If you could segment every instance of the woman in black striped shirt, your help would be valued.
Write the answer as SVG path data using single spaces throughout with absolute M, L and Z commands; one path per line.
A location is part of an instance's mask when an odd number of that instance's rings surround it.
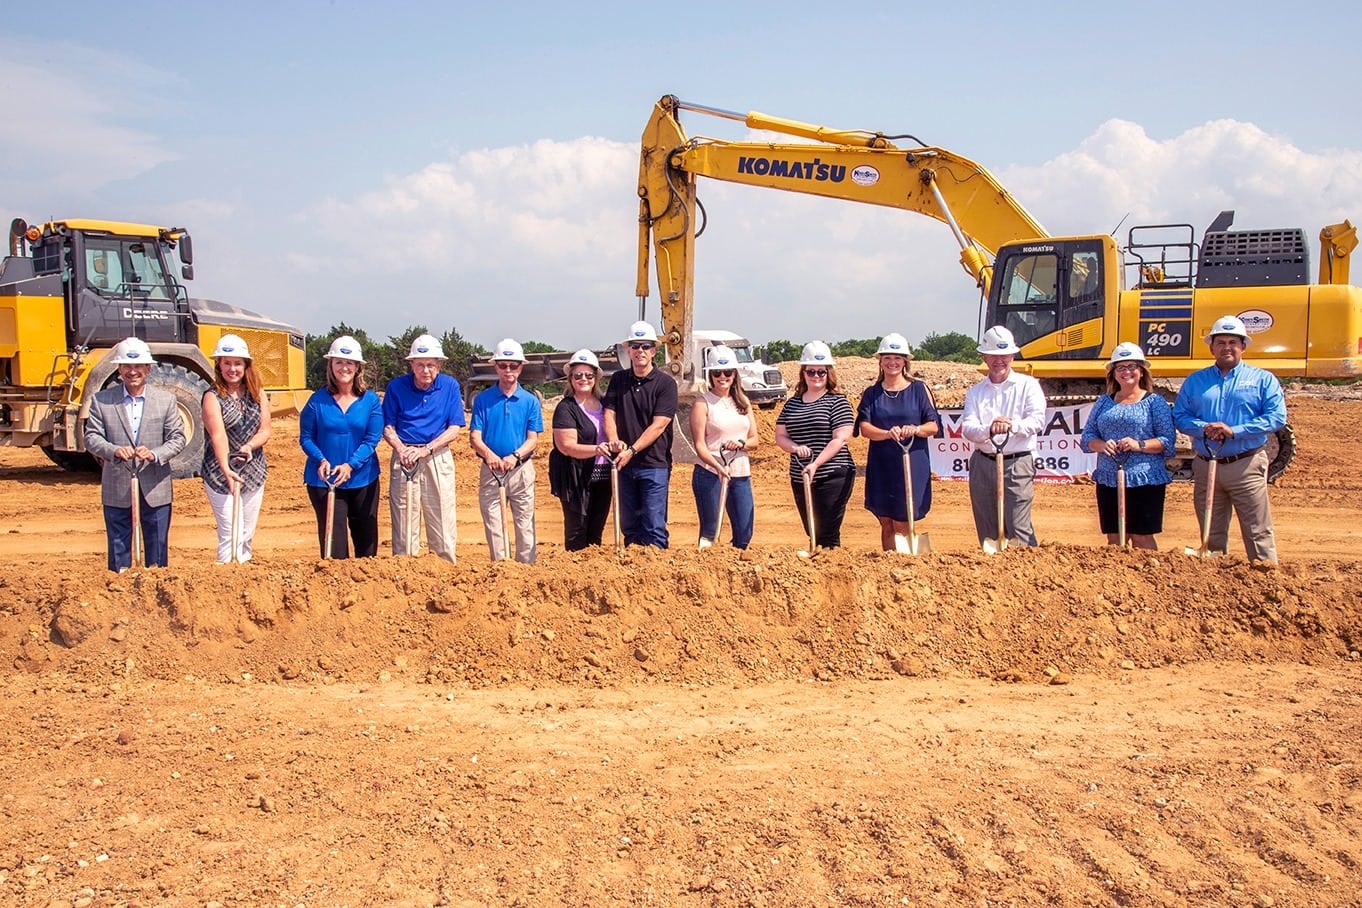
M 804 346 L 800 361 L 800 376 L 794 393 L 786 402 L 776 423 L 776 445 L 791 455 L 789 471 L 796 506 L 807 531 L 808 524 L 803 491 L 804 476 L 811 476 L 816 545 L 830 548 L 840 546 L 840 529 L 855 479 L 855 466 L 846 445 L 854 430 L 855 416 L 845 396 L 839 393 L 833 358 L 827 345 L 818 340 Z

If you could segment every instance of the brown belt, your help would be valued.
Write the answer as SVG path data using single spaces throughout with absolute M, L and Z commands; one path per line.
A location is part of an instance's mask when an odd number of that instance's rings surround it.
M 1199 460 L 1208 461 L 1215 459 L 1218 464 L 1224 465 L 1231 464 L 1237 461 L 1251 457 L 1263 450 L 1262 446 L 1237 455 L 1221 458 L 1210 458 L 1198 453 L 1196 456 Z

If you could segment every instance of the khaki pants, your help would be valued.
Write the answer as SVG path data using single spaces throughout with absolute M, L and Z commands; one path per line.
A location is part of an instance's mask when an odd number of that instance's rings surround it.
M 419 505 L 411 516 L 412 522 L 409 527 L 407 506 L 408 484 L 395 451 L 390 460 L 390 510 L 392 522 L 392 550 L 394 555 L 419 555 L 420 541 L 420 522 L 424 518 L 428 546 L 431 552 L 452 563 L 456 563 L 455 553 L 457 538 L 455 495 L 455 466 L 451 451 L 446 447 L 420 460 L 411 485 L 418 487 L 419 491 L 412 490 L 413 497 L 419 499 Z
M 1229 464 L 1218 463 L 1208 543 L 1211 551 L 1226 552 L 1231 511 L 1237 514 L 1246 554 L 1250 560 L 1276 561 L 1275 540 L 1267 488 L 1267 454 L 1263 447 L 1252 455 Z M 1195 483 L 1195 505 L 1199 528 L 1204 517 L 1208 463 L 1197 457 L 1192 464 Z
M 534 511 L 534 489 L 536 474 L 532 460 L 526 462 L 503 477 L 515 531 L 514 560 L 533 565 L 537 556 Z M 489 467 L 484 462 L 480 471 L 478 498 L 487 542 L 493 562 L 504 558 L 504 527 L 499 495 L 499 486 Z

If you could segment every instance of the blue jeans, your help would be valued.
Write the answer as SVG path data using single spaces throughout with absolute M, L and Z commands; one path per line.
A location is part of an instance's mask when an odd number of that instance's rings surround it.
M 171 505 L 151 506 L 142 499 L 139 511 L 142 529 L 145 566 L 168 566 L 168 534 L 171 516 Z M 132 560 L 132 509 L 104 506 L 108 559 L 107 563 L 109 571 L 120 571 L 130 567 Z
M 754 522 L 754 506 L 750 477 L 730 478 L 725 509 L 729 519 L 733 547 L 745 549 L 752 539 Z M 717 542 L 721 481 L 720 477 L 696 464 L 692 479 L 692 487 L 699 517 L 701 537 Z
M 626 545 L 651 545 L 667 550 L 669 541 L 667 526 L 668 491 L 670 470 L 665 468 L 625 468 L 619 475 L 620 508 L 623 538 Z

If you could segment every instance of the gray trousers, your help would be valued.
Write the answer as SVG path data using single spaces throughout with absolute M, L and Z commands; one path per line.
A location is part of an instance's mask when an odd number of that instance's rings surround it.
M 1255 454 L 1229 464 L 1218 464 L 1208 544 L 1211 551 L 1226 552 L 1231 511 L 1237 514 L 1246 554 L 1250 560 L 1277 561 L 1275 538 L 1268 496 L 1266 475 L 1268 460 L 1265 448 L 1260 448 Z M 1200 529 L 1204 516 L 1208 463 L 1198 457 L 1193 460 L 1196 513 Z
M 1010 543 L 1031 546 L 1038 544 L 1031 522 L 1031 508 L 1034 492 L 1035 460 L 1030 453 L 1004 459 L 1004 520 L 1005 537 Z M 996 481 L 997 475 L 995 456 L 976 450 L 969 462 L 969 490 L 975 527 L 980 541 L 998 538 Z

